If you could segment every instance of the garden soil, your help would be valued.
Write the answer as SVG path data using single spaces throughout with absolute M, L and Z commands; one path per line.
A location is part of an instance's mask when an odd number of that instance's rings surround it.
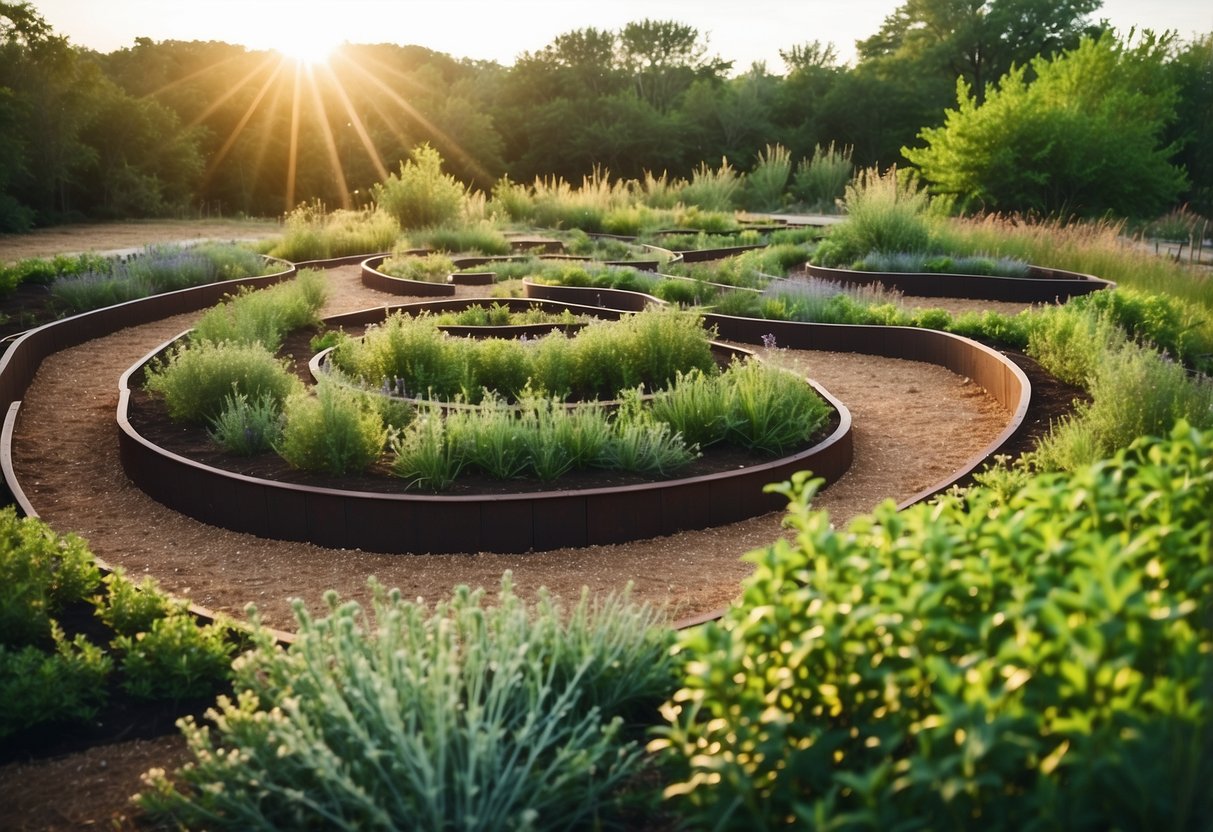
M 14 464 L 33 504 L 56 529 L 81 533 L 99 557 L 135 576 L 152 575 L 169 591 L 210 608 L 243 617 L 246 605 L 255 603 L 267 624 L 291 630 L 294 597 L 319 612 L 326 589 L 366 602 L 368 577 L 430 603 L 447 596 L 458 583 L 496 588 L 504 571 L 513 571 L 516 589 L 529 596 L 543 585 L 558 595 L 574 600 L 585 586 L 593 595 L 631 588 L 634 598 L 667 607 L 672 618 L 720 609 L 734 599 L 750 568 L 741 556 L 785 533 L 781 511 L 727 526 L 627 544 L 514 555 L 384 555 L 267 540 L 214 528 L 169 511 L 129 484 L 119 467 L 115 419 L 118 376 L 151 349 L 190 326 L 196 315 L 186 315 L 124 331 L 54 355 L 45 362 L 24 402 L 15 438 Z M 1002 431 L 1010 415 L 971 381 L 929 364 L 863 356 L 775 349 L 767 356 L 814 378 L 852 409 L 856 459 L 850 472 L 813 501 L 839 524 L 885 499 L 904 500 L 955 471 Z M 185 753 L 178 737 L 99 746 L 77 755 L 0 767 L 0 829 L 71 829 L 100 824 L 132 829 L 128 796 L 139 789 L 139 774 L 153 766 L 172 768 Z M 356 266 L 328 271 L 331 290 L 326 315 L 401 301 L 362 287 Z M 57 250 L 108 250 L 113 240 L 91 245 L 72 237 Z

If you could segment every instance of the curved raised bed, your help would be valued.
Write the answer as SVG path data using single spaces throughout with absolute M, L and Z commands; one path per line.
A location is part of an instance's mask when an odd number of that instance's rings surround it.
M 1089 275 L 1061 270 L 1030 266 L 1029 277 L 1020 278 L 936 273 L 873 272 L 831 268 L 808 265 L 808 274 L 812 277 L 850 285 L 865 285 L 875 283 L 913 296 L 961 298 L 1029 303 L 1052 303 L 1114 287 L 1116 283 Z
M 1021 369 L 998 351 L 967 338 L 949 333 L 919 328 L 807 323 L 735 317 L 708 313 L 704 317 L 705 326 L 715 327 L 718 338 L 757 345 L 763 343 L 767 336 L 774 336 L 776 345 L 799 349 L 861 353 L 932 363 L 974 380 L 1012 414 L 1010 422 L 994 441 L 946 480 L 935 484 L 901 505 L 908 505 L 942 492 L 968 477 L 986 460 L 1015 439 L 1026 427 L 1024 422 L 1031 395 L 1031 384 Z M 594 296 L 596 289 L 585 287 L 557 287 L 523 282 L 529 294 L 533 286 L 556 299 L 572 303 Z M 620 302 L 625 309 L 662 301 L 642 293 L 613 290 L 602 298 Z
M 644 293 L 618 289 L 586 287 L 573 287 L 535 283 L 529 278 L 523 278 L 524 292 L 527 298 L 554 301 L 573 305 L 603 309 L 609 308 L 629 312 L 638 312 L 650 305 L 667 306 L 664 300 Z
M 733 471 L 619 487 L 497 495 L 445 496 L 343 491 L 258 479 L 217 469 L 167 451 L 142 437 L 129 422 L 130 378 L 166 346 L 149 353 L 121 377 L 118 415 L 120 460 L 128 477 L 149 495 L 170 508 L 204 522 L 265 537 L 389 553 L 517 552 L 617 543 L 734 522 L 783 508 L 784 498 L 764 492 L 765 484 L 789 478 L 795 471 L 810 469 L 832 483 L 849 468 L 853 455 L 850 412 L 823 389 L 814 387 L 839 413 L 839 425 L 825 440 L 800 453 Z
M 364 286 L 388 294 L 431 297 L 454 296 L 456 289 L 455 285 L 449 283 L 433 283 L 394 277 L 379 271 L 375 268 L 387 259 L 388 255 L 379 255 L 363 260 L 361 264 L 361 278 Z

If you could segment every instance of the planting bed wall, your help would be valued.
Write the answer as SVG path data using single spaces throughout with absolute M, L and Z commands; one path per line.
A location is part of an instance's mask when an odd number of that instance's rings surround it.
M 453 296 L 457 290 L 453 283 L 433 283 L 394 277 L 379 271 L 375 267 L 383 263 L 387 256 L 381 255 L 363 260 L 361 266 L 363 285 L 374 290 L 397 295 L 432 297 Z
M 1113 282 L 1089 275 L 1061 270 L 1030 266 L 1028 278 L 938 273 L 874 272 L 820 267 L 811 265 L 807 267 L 810 277 L 851 285 L 866 285 L 874 283 L 914 296 L 959 298 L 1027 303 L 1044 303 L 1063 302 L 1071 298 L 1114 287 Z
M 176 511 L 217 526 L 267 537 L 388 553 L 517 552 L 624 542 L 737 521 L 780 509 L 787 500 L 762 490 L 767 483 L 787 479 L 797 470 L 811 469 L 831 483 L 846 471 L 852 459 L 851 420 L 847 408 L 818 386 L 817 391 L 839 414 L 839 425 L 825 440 L 797 454 L 729 472 L 610 488 L 478 496 L 441 496 L 344 491 L 263 480 L 232 473 L 195 462 L 158 447 L 139 434 L 129 422 L 130 377 L 150 359 L 164 350 L 159 348 L 122 376 L 118 414 L 120 459 L 129 478 L 150 496 Z

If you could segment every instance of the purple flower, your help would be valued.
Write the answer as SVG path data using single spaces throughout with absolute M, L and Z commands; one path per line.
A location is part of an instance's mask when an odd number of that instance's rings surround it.
M 763 347 L 767 349 L 775 349 L 777 345 L 776 342 L 776 337 L 773 333 L 769 333 L 761 336 Z

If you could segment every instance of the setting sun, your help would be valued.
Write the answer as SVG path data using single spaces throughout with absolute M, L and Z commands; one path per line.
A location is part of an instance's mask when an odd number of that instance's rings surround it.
M 281 54 L 302 64 L 315 66 L 326 63 L 340 43 L 339 36 L 325 26 L 323 20 L 305 20 L 294 21 L 294 25 L 284 26 L 274 42 L 274 49 Z

